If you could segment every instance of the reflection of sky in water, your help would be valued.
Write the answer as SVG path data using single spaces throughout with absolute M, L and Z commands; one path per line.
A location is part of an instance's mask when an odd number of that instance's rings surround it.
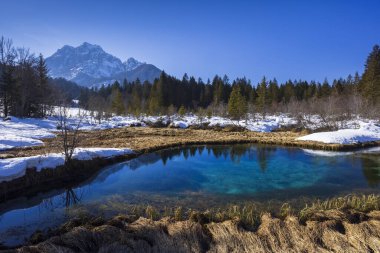
M 55 191 L 26 200 L 21 200 L 0 204 L 3 215 L 0 216 L 0 242 L 15 243 L 20 242 L 37 229 L 43 229 L 63 221 L 65 217 L 65 206 L 69 206 L 79 202 L 84 204 L 96 201 L 101 202 L 105 199 L 116 194 L 120 195 L 137 194 L 169 196 L 173 197 L 186 195 L 192 198 L 192 193 L 197 193 L 193 198 L 202 194 L 215 197 L 225 202 L 230 197 L 260 200 L 274 198 L 283 199 L 301 196 L 318 197 L 328 197 L 351 191 L 365 190 L 375 192 L 379 190 L 380 174 L 380 161 L 378 155 L 365 153 L 334 156 L 328 156 L 293 148 L 284 148 L 265 146 L 234 145 L 230 146 L 192 147 L 184 149 L 172 149 L 144 155 L 130 161 L 108 167 L 91 180 L 75 190 Z

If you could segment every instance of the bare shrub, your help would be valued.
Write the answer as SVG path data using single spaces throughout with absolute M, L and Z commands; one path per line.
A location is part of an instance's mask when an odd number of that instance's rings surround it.
M 58 117 L 59 122 L 58 129 L 61 129 L 62 147 L 64 152 L 65 160 L 65 164 L 67 165 L 71 163 L 72 161 L 73 154 L 75 150 L 79 143 L 80 138 L 79 131 L 80 124 L 81 124 L 84 116 L 83 112 L 79 111 L 78 116 L 77 114 L 78 118 L 77 122 L 70 124 L 68 118 L 69 111 L 67 106 L 60 106 L 59 109 L 59 119 Z
M 98 123 L 99 124 L 101 124 L 102 119 L 105 118 L 105 115 L 107 111 L 107 107 L 106 100 L 100 96 L 89 97 L 89 110 L 90 110 L 92 115 Z

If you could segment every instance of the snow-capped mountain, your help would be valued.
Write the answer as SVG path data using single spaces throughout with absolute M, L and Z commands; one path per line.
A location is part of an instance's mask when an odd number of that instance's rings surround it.
M 144 64 L 145 64 L 147 63 L 143 63 L 136 60 L 136 59 L 132 57 L 127 60 L 128 61 L 123 62 L 123 63 L 125 67 L 126 71 L 130 71 L 137 68 L 138 67 Z
M 121 81 L 126 78 L 127 80 L 132 81 L 136 80 L 137 78 L 144 82 L 145 80 L 152 81 L 160 75 L 161 70 L 150 64 L 140 62 L 133 58 L 130 58 L 123 63 L 119 58 L 107 53 L 99 46 L 85 42 L 81 45 L 77 47 L 67 46 L 69 45 L 64 46 L 51 56 L 46 59 L 46 63 L 49 69 L 49 75 L 54 78 L 61 77 L 79 84 L 83 86 L 96 86 L 104 83 L 106 84 L 117 80 Z

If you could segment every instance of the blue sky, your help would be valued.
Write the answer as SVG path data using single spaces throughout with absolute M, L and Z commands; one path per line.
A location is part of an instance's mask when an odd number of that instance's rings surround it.
M 330 80 L 336 77 L 344 77 L 356 71 L 362 72 L 365 59 L 375 43 L 380 45 L 380 0 L 307 0 L 218 1 L 214 0 L 192 1 L 120 1 L 24 0 L 1 1 L 1 9 L 0 34 L 13 39 L 16 45 L 29 47 L 34 52 L 49 56 L 65 44 L 77 46 L 85 41 L 103 46 L 104 50 L 124 60 L 131 56 L 153 64 L 171 74 L 180 77 L 185 73 L 206 79 L 217 74 L 227 74 L 231 79 L 244 76 L 255 82 L 259 81 L 263 75 L 283 81 L 289 79 L 301 79 L 322 81 L 326 77 Z

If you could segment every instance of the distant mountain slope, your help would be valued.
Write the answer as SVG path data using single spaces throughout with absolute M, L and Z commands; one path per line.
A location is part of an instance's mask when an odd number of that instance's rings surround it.
M 126 61 L 123 63 L 125 67 L 126 72 L 127 71 L 130 71 L 144 64 L 144 63 L 138 61 L 132 57 L 130 58 Z
M 140 62 L 133 58 L 130 58 L 123 63 L 119 58 L 107 53 L 99 46 L 85 42 L 81 45 L 77 47 L 68 46 L 64 46 L 51 56 L 46 59 L 46 62 L 49 69 L 49 75 L 54 78 L 58 78 L 61 77 L 87 87 L 96 86 L 105 83 L 109 83 L 117 80 L 121 81 L 125 78 L 130 81 L 136 80 L 137 78 L 143 81 L 147 80 L 152 82 L 155 78 L 159 77 L 161 70 L 154 66 L 155 65 Z
M 130 71 L 128 71 L 126 72 L 126 76 L 127 80 L 136 80 L 137 78 L 141 81 L 143 81 L 147 80 L 151 82 L 153 82 L 154 79 L 159 77 L 162 71 L 155 66 L 151 64 L 142 64 Z

